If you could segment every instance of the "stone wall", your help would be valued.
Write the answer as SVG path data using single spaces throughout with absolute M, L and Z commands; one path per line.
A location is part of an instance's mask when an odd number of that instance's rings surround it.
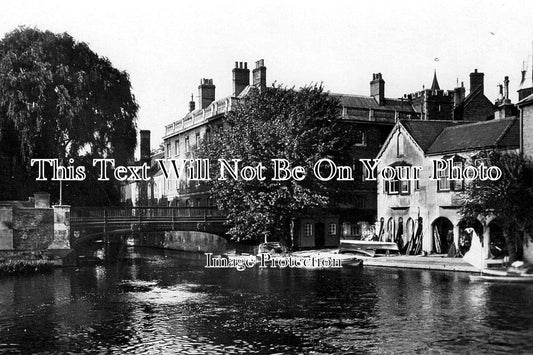
M 4 201 L 0 202 L 0 250 L 29 251 L 34 251 L 48 249 L 70 249 L 70 228 L 69 223 L 70 215 L 70 206 L 55 206 L 50 209 L 49 197 L 49 193 L 36 193 L 35 198 L 28 201 Z
M 16 250 L 29 250 L 46 249 L 52 242 L 54 235 L 54 212 L 52 208 L 16 208 L 13 212 L 13 248 Z
M 10 206 L 0 206 L 0 250 L 9 250 L 13 249 L 13 208 Z

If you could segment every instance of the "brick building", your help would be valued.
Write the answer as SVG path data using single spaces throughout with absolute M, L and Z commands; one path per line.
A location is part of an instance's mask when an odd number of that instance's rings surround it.
M 484 95 L 484 74 L 475 69 L 470 75 L 470 89 L 469 94 L 465 96 L 465 89 L 463 83 L 452 90 L 441 90 L 438 81 L 436 72 L 435 70 L 431 88 L 403 96 L 410 102 L 417 113 L 419 113 L 422 120 L 449 120 L 482 121 L 494 118 L 494 106 L 490 100 Z
M 198 88 L 198 108 L 192 97 L 189 106 L 189 112 L 182 118 L 166 126 L 164 140 L 164 156 L 168 159 L 194 158 L 196 146 L 214 130 L 223 129 L 223 118 L 253 87 L 266 87 L 266 68 L 263 60 L 259 60 L 252 72 L 252 83 L 250 83 L 250 71 L 245 63 L 237 61 L 232 71 L 233 81 L 233 89 L 231 95 L 216 100 L 216 89 L 212 79 L 202 79 Z M 342 107 L 342 118 L 351 124 L 356 125 L 357 143 L 353 150 L 354 162 L 362 158 L 371 158 L 376 155 L 395 122 L 399 119 L 416 119 L 420 117 L 406 99 L 385 98 L 385 82 L 379 73 L 373 75 L 368 96 L 339 94 L 331 94 L 339 99 Z M 340 238 L 360 236 L 365 233 L 370 233 L 376 213 L 376 188 L 375 183 L 363 181 L 361 168 L 356 176 L 362 183 L 356 192 L 357 196 L 353 203 L 333 210 L 310 211 L 306 216 L 299 216 L 295 224 L 293 239 L 295 245 L 302 248 L 336 246 Z M 184 180 L 165 180 L 163 197 L 171 206 L 203 206 L 212 205 L 205 184 Z

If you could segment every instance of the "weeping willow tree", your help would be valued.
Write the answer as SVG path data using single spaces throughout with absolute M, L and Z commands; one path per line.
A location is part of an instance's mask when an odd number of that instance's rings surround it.
M 57 34 L 32 28 L 21 27 L 7 34 L 0 42 L 0 133 L 1 183 L 4 187 L 0 192 L 0 199 L 25 198 L 37 188 L 55 192 L 57 182 L 38 185 L 35 180 L 36 169 L 29 166 L 32 158 L 57 158 L 66 161 L 72 157 L 77 163 L 81 159 L 88 161 L 92 157 L 114 157 L 118 163 L 123 163 L 132 156 L 136 145 L 136 118 L 138 106 L 132 93 L 128 74 L 113 67 L 108 59 L 99 56 L 90 49 L 86 43 L 76 41 L 67 33 Z M 89 193 L 94 182 L 89 179 L 85 183 L 77 181 L 78 198 L 83 199 L 83 190 L 87 191 L 85 198 L 97 195 Z M 100 186 L 101 191 L 114 190 L 114 186 Z M 108 196 L 101 196 L 108 200 Z

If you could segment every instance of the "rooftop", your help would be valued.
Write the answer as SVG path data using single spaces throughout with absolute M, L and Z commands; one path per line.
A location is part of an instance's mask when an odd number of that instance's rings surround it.
M 518 147 L 519 141 L 519 120 L 515 117 L 506 118 L 460 125 L 449 126 L 443 129 L 441 133 L 429 147 L 426 152 L 429 154 L 434 154 L 458 151 L 473 150 L 493 148 L 507 148 Z

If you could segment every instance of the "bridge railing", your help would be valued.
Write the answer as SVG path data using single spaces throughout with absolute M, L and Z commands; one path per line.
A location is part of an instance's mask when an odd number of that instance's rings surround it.
M 212 218 L 225 218 L 226 212 L 219 210 L 215 207 L 170 207 L 150 206 L 148 207 L 75 207 L 71 208 L 70 219 L 71 223 L 81 222 L 85 222 L 89 220 L 117 220 L 148 219 L 153 221 L 158 220 L 172 220 L 182 218 L 189 218 L 194 217 L 207 219 Z

